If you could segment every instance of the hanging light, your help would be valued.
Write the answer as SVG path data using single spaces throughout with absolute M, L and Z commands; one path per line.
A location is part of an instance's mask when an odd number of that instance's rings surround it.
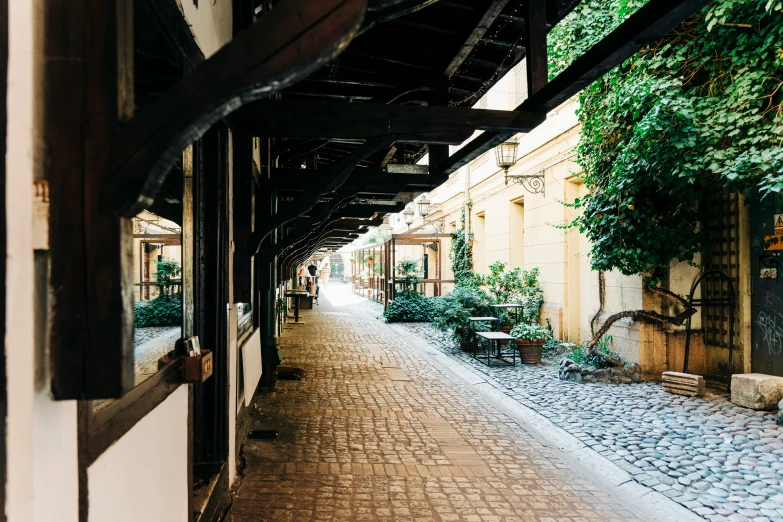
M 406 206 L 405 210 L 403 212 L 404 221 L 408 226 L 412 224 L 414 219 L 414 212 L 411 208 L 410 206 Z
M 519 174 L 509 175 L 508 171 L 516 162 L 517 151 L 519 143 L 515 140 L 510 140 L 498 145 L 495 149 L 497 166 L 504 169 L 505 173 L 505 185 L 508 185 L 509 180 L 517 184 L 522 185 L 524 189 L 533 194 L 539 193 L 545 195 L 545 170 L 532 174 Z
M 504 169 L 507 174 L 509 168 L 513 166 L 516 161 L 517 150 L 519 143 L 515 140 L 509 140 L 498 145 L 495 149 L 497 166 Z
M 430 211 L 430 202 L 426 195 L 426 194 L 422 195 L 417 204 L 419 213 L 422 217 L 426 217 Z

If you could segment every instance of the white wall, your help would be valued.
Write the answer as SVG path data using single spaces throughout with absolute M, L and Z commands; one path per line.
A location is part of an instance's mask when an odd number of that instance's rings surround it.
M 201 0 L 197 8 L 192 0 L 177 0 L 186 19 L 190 25 L 195 38 L 206 58 L 212 55 L 232 38 L 233 25 L 232 8 L 232 0 Z
M 106 450 L 88 470 L 89 498 L 89 522 L 185 522 L 188 516 L 187 433 L 188 385 L 182 385 L 154 410 L 141 420 L 115 444 Z

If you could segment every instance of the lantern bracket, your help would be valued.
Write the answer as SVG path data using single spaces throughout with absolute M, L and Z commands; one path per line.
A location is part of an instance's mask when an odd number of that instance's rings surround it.
M 505 179 L 505 184 L 508 185 L 509 180 L 517 184 L 522 185 L 524 189 L 533 194 L 539 193 L 545 196 L 545 172 L 543 169 L 535 174 L 521 175 L 510 175 L 506 172 Z

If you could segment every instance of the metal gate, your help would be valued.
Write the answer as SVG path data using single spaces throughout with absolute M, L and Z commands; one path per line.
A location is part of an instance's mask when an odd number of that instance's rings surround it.
M 752 322 L 751 338 L 752 344 L 752 372 L 783 376 L 783 272 L 783 218 L 783 197 L 778 196 L 771 210 L 751 211 L 751 250 Z

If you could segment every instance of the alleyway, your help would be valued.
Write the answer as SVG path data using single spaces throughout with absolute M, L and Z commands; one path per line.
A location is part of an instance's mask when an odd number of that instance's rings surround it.
M 261 396 L 252 421 L 252 430 L 278 429 L 277 440 L 249 439 L 244 447 L 245 472 L 226 520 L 234 522 L 269 520 L 312 520 L 523 521 L 638 520 L 625 501 L 609 494 L 566 465 L 557 451 L 545 446 L 516 423 L 445 372 L 396 329 L 379 319 L 376 306 L 350 294 L 347 288 L 333 283 L 314 310 L 303 312 L 306 324 L 286 327 L 282 339 L 286 365 L 303 368 L 307 373 L 302 381 L 280 381 L 275 396 Z

